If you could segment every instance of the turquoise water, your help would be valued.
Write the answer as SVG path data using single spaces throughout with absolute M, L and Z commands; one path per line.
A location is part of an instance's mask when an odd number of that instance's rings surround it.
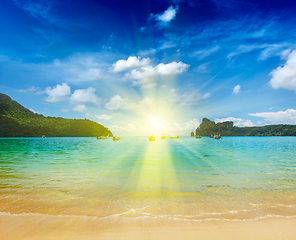
M 151 143 L 146 137 L 124 137 L 120 141 L 98 140 L 94 138 L 20 138 L 0 139 L 0 212 L 12 214 L 37 214 L 87 216 L 103 218 L 116 216 L 134 218 L 146 217 L 191 220 L 219 219 L 234 220 L 249 220 L 271 216 L 288 217 L 296 216 L 296 137 L 225 137 L 219 140 L 205 137 L 201 139 L 186 137 L 178 139 L 158 139 Z

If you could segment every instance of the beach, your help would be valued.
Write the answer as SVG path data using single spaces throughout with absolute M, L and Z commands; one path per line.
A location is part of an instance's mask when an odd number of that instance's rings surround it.
M 12 215 L 0 214 L 0 238 L 8 240 L 25 239 L 27 240 L 48 239 L 78 240 L 83 239 L 87 240 L 98 239 L 104 239 L 108 240 L 119 239 L 125 240 L 138 239 L 160 239 L 164 240 L 168 239 L 172 240 L 176 239 L 199 239 L 203 240 L 212 239 L 232 239 L 277 240 L 281 239 L 290 240 L 295 239 L 296 233 L 296 218 L 284 218 L 274 217 L 249 221 L 227 221 L 223 220 L 213 221 L 189 221 L 145 219 L 123 219 L 119 217 L 107 220 L 85 217 L 31 215 L 27 216 L 21 215 Z

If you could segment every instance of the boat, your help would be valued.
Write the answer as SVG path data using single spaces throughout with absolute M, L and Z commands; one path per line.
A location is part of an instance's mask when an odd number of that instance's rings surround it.
M 121 139 L 120 134 L 118 137 L 114 136 L 113 137 L 113 141 L 120 140 Z
M 211 138 L 213 138 L 214 137 L 212 133 L 210 137 Z
M 161 139 L 166 139 L 166 138 L 165 134 L 162 134 Z
M 170 136 L 170 139 L 179 139 L 179 136 Z
M 215 140 L 216 139 L 220 139 L 222 137 L 219 135 L 214 135 Z
M 44 135 L 42 135 L 42 138 L 46 138 L 46 136 Z
M 203 138 L 200 136 L 195 136 L 195 138 L 199 139 Z
M 96 136 L 97 139 L 106 139 L 110 136 Z
M 151 141 L 155 141 L 155 136 L 153 135 L 147 138 Z

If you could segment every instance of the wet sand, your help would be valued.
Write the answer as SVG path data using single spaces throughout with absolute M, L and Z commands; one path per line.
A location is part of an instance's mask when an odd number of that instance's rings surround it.
M 54 239 L 73 240 L 77 240 L 102 239 L 106 240 L 121 239 L 119 240 L 148 239 L 164 240 L 197 239 L 201 240 L 210 239 L 215 239 L 224 240 L 228 239 L 277 240 L 281 239 L 290 240 L 295 239 L 296 233 L 296 217 L 288 218 L 276 217 L 246 221 L 205 220 L 203 221 L 190 221 L 144 218 L 133 219 L 118 217 L 103 219 L 88 217 L 65 216 L 33 215 L 16 215 L 0 214 L 0 239 L 13 240 L 19 239 L 32 240 Z

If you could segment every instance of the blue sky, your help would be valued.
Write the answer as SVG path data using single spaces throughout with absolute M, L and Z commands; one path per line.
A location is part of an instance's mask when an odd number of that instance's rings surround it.
M 271 124 L 296 124 L 296 2 L 285 0 L 278 1 L 210 0 L 188 1 L 177 0 L 171 1 L 138 1 L 134 0 L 122 1 L 98 1 L 16 0 L 2 0 L 0 10 L 0 92 L 8 95 L 26 107 L 43 115 L 70 118 L 85 118 L 99 122 L 108 127 L 116 134 L 128 135 L 167 134 L 187 135 L 196 128 L 204 117 L 217 121 L 232 120 L 236 126 L 251 126 Z

